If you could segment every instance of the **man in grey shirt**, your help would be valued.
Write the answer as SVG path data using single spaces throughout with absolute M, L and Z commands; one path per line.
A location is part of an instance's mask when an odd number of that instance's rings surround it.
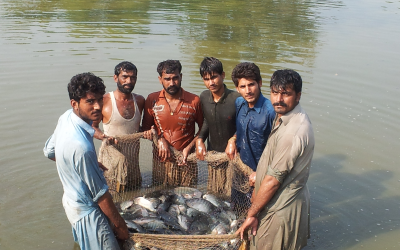
M 200 97 L 204 118 L 204 122 L 198 138 L 196 142 L 196 155 L 198 159 L 203 160 L 207 150 L 204 144 L 204 140 L 208 139 L 208 150 L 213 150 L 219 152 L 225 152 L 229 139 L 236 133 L 236 112 L 235 99 L 241 95 L 235 91 L 228 89 L 224 83 L 225 73 L 222 64 L 218 59 L 211 57 L 207 57 L 201 62 L 200 69 L 200 74 L 207 89 L 201 93 Z M 226 185 L 230 182 L 227 182 L 226 170 L 227 164 L 223 164 L 213 168 L 209 167 L 208 189 L 218 193 L 230 194 L 230 187 Z

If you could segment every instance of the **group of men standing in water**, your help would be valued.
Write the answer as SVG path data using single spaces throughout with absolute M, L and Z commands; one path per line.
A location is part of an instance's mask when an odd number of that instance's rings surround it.
M 310 203 L 307 183 L 314 147 L 314 136 L 310 120 L 299 104 L 302 88 L 302 79 L 298 73 L 288 69 L 274 71 L 270 83 L 270 100 L 261 94 L 262 80 L 259 67 L 253 63 L 245 62 L 237 64 L 231 75 L 236 91 L 228 89 L 224 82 L 225 74 L 221 61 L 212 57 L 207 57 L 200 63 L 200 74 L 207 89 L 198 96 L 181 88 L 182 81 L 181 64 L 178 60 L 167 60 L 159 63 L 157 69 L 163 90 L 149 94 L 147 98 L 132 92 L 136 84 L 138 71 L 135 65 L 129 62 L 122 62 L 115 67 L 114 79 L 117 84 L 116 90 L 106 94 L 103 81 L 89 72 L 74 76 L 68 85 L 72 109 L 60 117 L 56 130 L 46 143 L 44 150 L 46 157 L 56 160 L 58 172 L 64 188 L 63 205 L 72 226 L 74 238 L 82 249 L 119 249 L 116 238 L 124 240 L 128 238 L 128 231 L 111 198 L 93 145 L 93 138 L 114 140 L 114 136 L 144 131 L 144 137 L 151 139 L 155 130 L 158 136 L 158 155 L 165 164 L 162 168 L 166 169 L 171 156 L 170 145 L 183 153 L 183 159 L 173 180 L 162 176 L 162 181 L 170 185 L 188 186 L 196 183 L 196 172 L 185 167 L 187 156 L 194 151 L 198 159 L 203 160 L 207 150 L 225 152 L 231 160 L 239 155 L 240 159 L 255 172 L 249 176 L 249 182 L 253 189 L 247 195 L 232 189 L 232 204 L 240 203 L 248 208 L 247 218 L 237 232 L 242 237 L 250 228 L 254 238 L 251 245 L 252 249 L 300 249 L 306 245 L 309 234 L 309 213 Z M 214 168 L 209 174 L 219 176 L 223 175 L 224 168 Z M 99 128 L 99 122 L 103 122 L 104 133 Z M 167 175 L 175 168 L 169 168 Z M 199 129 L 196 134 L 196 123 Z

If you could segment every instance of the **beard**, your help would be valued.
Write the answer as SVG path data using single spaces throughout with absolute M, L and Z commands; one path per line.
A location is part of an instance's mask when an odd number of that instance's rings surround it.
M 171 86 L 167 88 L 164 87 L 164 90 L 169 94 L 173 96 L 179 92 L 181 88 L 180 86 L 174 85 L 175 86 Z
M 118 90 L 123 93 L 125 94 L 129 94 L 133 91 L 134 87 L 134 85 L 130 84 L 125 84 L 123 85 L 119 83 L 119 80 L 117 83 Z M 130 88 L 125 88 L 125 86 L 127 86 Z

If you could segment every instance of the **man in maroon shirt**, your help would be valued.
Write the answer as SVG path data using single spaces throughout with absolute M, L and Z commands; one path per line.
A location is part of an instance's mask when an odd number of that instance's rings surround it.
M 181 86 L 182 76 L 181 72 L 182 66 L 178 60 L 167 60 L 160 63 L 157 68 L 159 75 L 158 79 L 163 87 L 161 91 L 152 93 L 148 96 L 145 102 L 144 113 L 142 124 L 143 130 L 147 132 L 143 135 L 150 140 L 151 134 L 150 130 L 154 125 L 159 136 L 158 145 L 158 155 L 162 163 L 153 165 L 153 183 L 161 182 L 167 185 L 179 185 L 186 186 L 195 185 L 197 180 L 197 167 L 186 165 L 186 159 L 188 155 L 192 150 L 198 135 L 195 135 L 195 123 L 197 123 L 200 130 L 203 123 L 203 115 L 199 97 L 184 90 Z M 183 153 L 183 160 L 181 166 L 176 166 L 176 164 L 169 162 L 171 155 L 169 144 Z

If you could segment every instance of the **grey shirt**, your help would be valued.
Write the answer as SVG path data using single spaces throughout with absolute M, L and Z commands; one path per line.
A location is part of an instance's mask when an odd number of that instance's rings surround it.
M 204 118 L 204 123 L 198 137 L 204 140 L 208 139 L 208 150 L 214 150 L 220 152 L 224 152 L 228 141 L 236 132 L 236 112 L 235 101 L 240 95 L 238 92 L 228 89 L 224 83 L 224 92 L 220 99 L 216 103 L 214 100 L 211 91 L 206 90 L 201 93 L 200 97 Z
M 284 115 L 280 118 L 276 117 L 273 123 L 273 129 L 268 140 L 258 165 L 256 174 L 255 193 L 259 191 L 262 182 L 266 175 L 273 176 L 280 182 L 280 186 L 272 198 L 260 212 L 258 216 L 259 222 L 256 239 L 256 245 L 262 246 L 262 249 L 299 249 L 306 245 L 309 234 L 309 219 L 310 199 L 308 189 L 306 183 L 308 179 L 315 143 L 313 129 L 310 121 L 307 115 L 299 103 L 293 110 Z

